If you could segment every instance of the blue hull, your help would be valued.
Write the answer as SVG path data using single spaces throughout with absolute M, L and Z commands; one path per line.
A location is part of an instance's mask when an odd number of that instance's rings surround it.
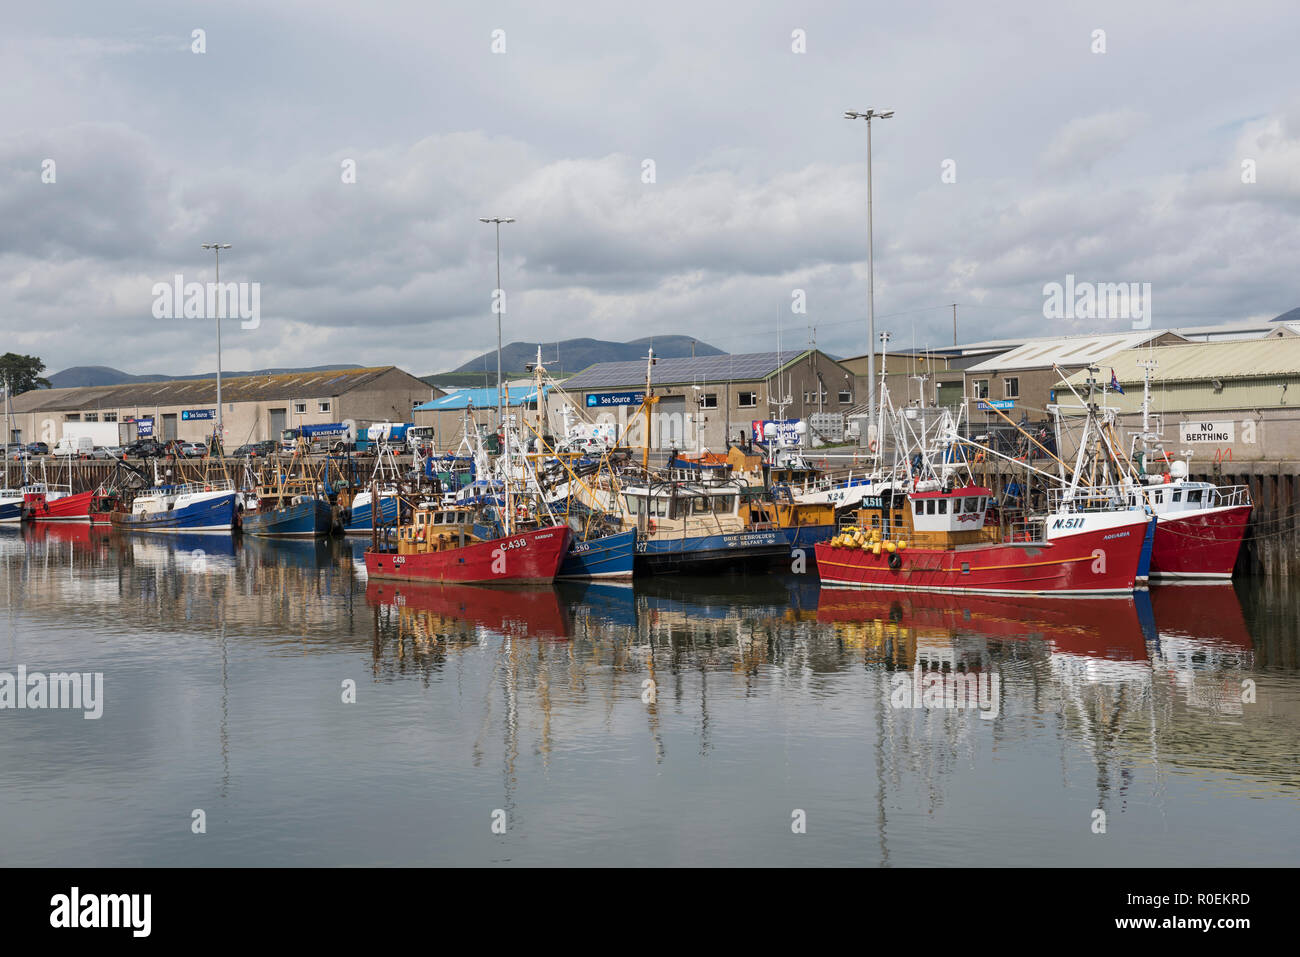
M 321 537 L 329 535 L 333 522 L 331 508 L 327 502 L 317 499 L 312 499 L 297 504 L 271 510 L 245 512 L 241 525 L 245 534 L 257 537 Z
M 372 519 L 373 511 L 371 503 L 366 503 L 362 505 L 353 507 L 350 520 L 344 527 L 345 533 L 370 533 L 372 529 Z M 398 513 L 398 501 L 396 497 L 381 497 L 380 514 L 380 521 L 381 527 L 385 525 L 391 526 L 395 523 Z
M 589 541 L 581 541 L 574 539 L 556 577 L 568 579 L 618 579 L 631 578 L 633 574 L 636 548 L 636 531 L 633 529 Z
M 5 504 L 0 504 L 0 522 L 19 522 L 21 518 L 22 503 L 21 499 L 14 502 Z
M 136 514 L 114 513 L 111 520 L 113 527 L 129 531 L 178 532 L 212 531 L 229 533 L 235 525 L 237 514 L 235 492 L 223 496 L 168 511 Z
M 802 559 L 807 569 L 815 566 L 813 545 L 830 539 L 836 531 L 832 525 L 768 529 L 732 534 L 687 537 L 636 542 L 636 570 L 646 572 L 723 571 L 738 567 L 757 565 L 768 565 Z
M 1147 526 L 1136 575 L 1136 580 L 1140 582 L 1148 581 L 1157 524 L 1157 519 L 1153 516 Z

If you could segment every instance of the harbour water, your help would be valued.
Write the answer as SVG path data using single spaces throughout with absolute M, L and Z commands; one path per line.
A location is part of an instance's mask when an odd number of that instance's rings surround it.
M 1063 865 L 1294 865 L 1300 774 L 1300 600 L 1284 580 L 1244 579 L 1231 586 L 1166 586 L 1130 599 L 999 599 L 819 589 L 815 574 L 662 578 L 621 585 L 570 584 L 527 591 L 366 581 L 356 542 L 303 543 L 118 533 L 79 525 L 0 529 L 1 673 L 102 673 L 101 717 L 73 709 L 0 709 L 0 865 Z M 933 674 L 959 690 L 948 699 L 917 694 Z M 963 706 L 957 674 L 980 691 Z

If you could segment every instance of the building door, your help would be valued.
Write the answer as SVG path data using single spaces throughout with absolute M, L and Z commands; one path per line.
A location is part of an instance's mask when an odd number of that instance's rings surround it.
M 177 415 L 174 413 L 162 414 L 163 424 L 163 443 L 177 439 Z
M 270 424 L 270 432 L 269 439 L 276 441 L 280 441 L 282 431 L 287 427 L 287 408 L 273 408 L 269 410 Z
M 654 423 L 652 448 L 666 450 L 670 448 L 686 451 L 693 451 L 695 447 L 694 434 L 689 435 L 686 420 L 686 396 L 662 396 L 654 407 Z

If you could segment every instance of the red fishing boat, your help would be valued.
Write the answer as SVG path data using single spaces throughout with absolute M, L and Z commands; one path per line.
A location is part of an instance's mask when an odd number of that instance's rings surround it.
M 567 525 L 556 525 L 519 531 L 499 537 L 490 537 L 489 526 L 475 525 L 475 509 L 464 507 L 421 507 L 414 510 L 410 524 L 399 526 L 395 544 L 375 545 L 365 551 L 366 570 L 370 577 L 419 581 L 508 584 L 513 583 L 551 583 L 566 555 L 572 533 Z
M 44 485 L 35 485 L 24 488 L 22 513 L 24 520 L 39 522 L 65 522 L 86 523 L 90 522 L 90 510 L 92 502 L 96 497 L 96 489 L 74 494 L 61 494 L 50 490 Z
M 1070 595 L 1124 593 L 1135 589 L 1151 519 L 1141 510 L 1079 509 L 1049 513 L 1045 519 L 1006 531 L 985 525 L 993 492 L 979 485 L 952 489 L 907 493 L 892 488 L 864 499 L 858 517 L 859 524 L 816 546 L 818 572 L 823 585 L 965 593 Z
M 1191 481 L 1181 476 L 1186 474 L 1186 462 L 1173 462 L 1173 475 L 1148 477 L 1149 484 L 1137 487 L 1136 492 L 1156 515 L 1157 523 L 1150 572 L 1151 578 L 1230 580 L 1253 508 L 1246 486 L 1220 487 L 1208 482 Z

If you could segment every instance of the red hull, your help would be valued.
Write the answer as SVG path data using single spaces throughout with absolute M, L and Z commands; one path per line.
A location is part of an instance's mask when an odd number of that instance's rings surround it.
M 533 638 L 565 638 L 569 633 L 568 621 L 555 589 L 526 588 L 510 592 L 507 597 L 498 589 L 456 584 L 372 581 L 366 585 L 366 602 L 372 605 L 390 605 L 398 608 L 403 616 L 427 614 L 480 626 L 495 632 Z
M 1057 538 L 1050 543 L 977 545 L 950 549 L 911 547 L 892 555 L 898 559 L 898 568 L 890 568 L 891 554 L 883 551 L 878 557 L 869 551 L 823 543 L 816 546 L 818 573 L 823 584 L 916 591 L 1052 594 L 1119 593 L 1133 590 L 1146 528 L 1144 520 L 1132 524 Z
M 377 552 L 367 549 L 364 557 L 369 577 L 416 581 L 498 584 L 552 582 L 567 552 L 571 534 L 569 526 L 553 526 L 502 538 L 439 552 L 401 556 L 391 552 Z
M 96 495 L 95 490 L 62 497 L 48 502 L 44 494 L 30 494 L 24 496 L 23 511 L 28 520 L 40 522 L 90 522 L 90 506 Z
M 1233 572 L 1252 509 L 1251 505 L 1240 505 L 1187 515 L 1175 514 L 1158 518 L 1150 571 L 1152 578 L 1210 578 L 1229 579 Z

